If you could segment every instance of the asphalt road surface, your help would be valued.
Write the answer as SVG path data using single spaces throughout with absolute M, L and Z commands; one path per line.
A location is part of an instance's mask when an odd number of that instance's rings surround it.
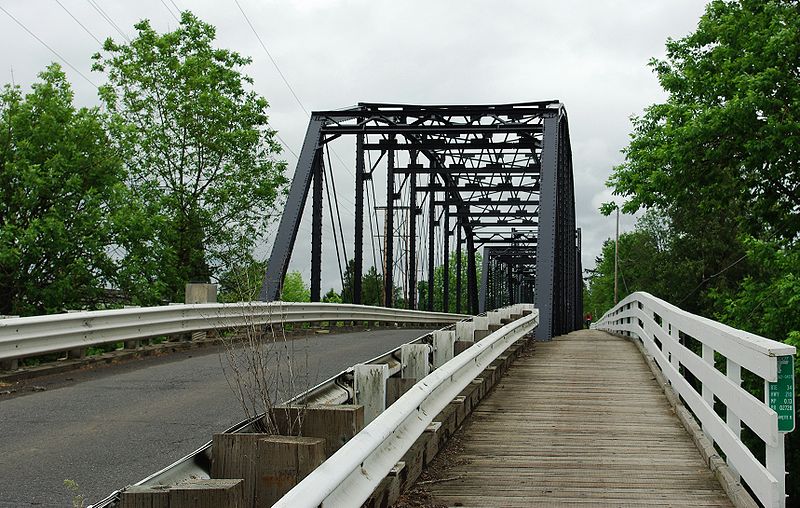
M 226 362 L 223 348 L 209 348 L 154 357 L 114 365 L 40 378 L 32 382 L 46 390 L 33 392 L 30 381 L 15 397 L 0 396 L 0 507 L 72 507 L 70 492 L 64 486 L 64 479 L 74 480 L 89 504 L 105 497 L 114 490 L 136 482 L 191 452 L 210 440 L 213 433 L 222 431 L 245 418 L 244 412 L 225 378 L 221 362 Z M 325 335 L 296 339 L 294 349 L 308 359 L 309 384 L 314 385 L 361 361 L 365 361 L 424 334 L 425 330 L 383 328 L 364 332 Z

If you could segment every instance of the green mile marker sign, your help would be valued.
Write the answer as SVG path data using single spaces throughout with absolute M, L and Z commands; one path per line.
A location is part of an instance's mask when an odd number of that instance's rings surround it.
M 769 406 L 778 414 L 778 430 L 781 432 L 792 432 L 795 428 L 794 385 L 794 372 L 793 357 L 792 355 L 778 357 L 778 373 L 777 382 L 769 382 Z

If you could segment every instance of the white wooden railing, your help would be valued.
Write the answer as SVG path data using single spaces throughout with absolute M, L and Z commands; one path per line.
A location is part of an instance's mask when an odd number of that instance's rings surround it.
M 778 381 L 778 357 L 796 354 L 795 347 L 739 330 L 687 312 L 644 292 L 637 292 L 628 296 L 601 318 L 592 328 L 639 338 L 675 391 L 681 396 L 700 424 L 704 433 L 722 450 L 732 471 L 743 479 L 763 505 L 769 507 L 785 507 L 785 473 L 784 432 L 779 431 L 777 413 L 768 406 L 769 383 Z M 742 423 L 746 425 L 766 444 L 766 464 L 762 464 L 740 438 Z M 760 400 L 742 387 L 742 367 L 764 380 L 764 400 Z M 702 392 L 698 392 L 682 374 L 681 368 L 691 373 L 702 385 Z M 714 398 L 725 404 L 726 413 L 723 419 L 714 410 Z M 697 355 L 687 346 L 694 338 L 702 347 L 702 355 Z M 724 372 L 715 368 L 715 352 L 725 364 Z

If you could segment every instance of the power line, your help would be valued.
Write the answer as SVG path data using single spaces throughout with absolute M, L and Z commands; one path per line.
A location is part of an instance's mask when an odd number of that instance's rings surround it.
M 130 39 L 119 27 L 103 9 L 93 0 L 86 0 L 90 5 L 115 29 L 126 42 L 130 43 Z
M 310 114 L 308 110 L 304 105 L 296 93 L 274 58 L 247 15 L 238 0 L 233 0 L 242 14 L 251 30 L 258 40 L 262 48 L 266 54 L 297 103 L 306 115 L 310 117 Z M 335 150 L 331 149 L 334 155 L 348 173 L 355 178 L 355 176 Z
M 180 21 L 179 17 L 175 15 L 167 4 L 164 0 L 160 0 L 161 3 L 164 7 L 169 13 L 176 21 L 180 22 Z M 180 11 L 181 10 L 177 11 L 180 12 Z
M 174 0 L 170 0 L 170 2 L 174 7 L 179 14 L 182 12 L 182 9 L 180 9 Z
M 77 18 L 62 4 L 60 0 L 55 0 L 58 5 L 88 34 L 89 34 L 101 47 L 103 43 Z
M 235 3 L 245 19 L 251 30 L 258 40 L 262 48 L 276 69 L 283 81 L 302 110 L 309 116 L 310 114 L 298 97 L 290 83 L 281 70 L 276 61 L 271 54 L 249 18 L 243 9 L 238 0 L 234 0 Z
M 20 21 L 16 18 L 4 8 L 0 5 L 0 9 L 22 28 L 62 61 L 85 80 L 94 87 L 98 88 L 96 84 L 89 79 L 86 75 L 73 65 L 61 55 L 29 29 Z

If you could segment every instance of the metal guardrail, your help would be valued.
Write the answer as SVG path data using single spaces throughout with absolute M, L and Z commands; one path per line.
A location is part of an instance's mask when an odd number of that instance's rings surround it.
M 142 339 L 174 334 L 257 325 L 330 321 L 356 321 L 437 324 L 453 323 L 468 317 L 463 315 L 345 304 L 276 302 L 243 302 L 230 304 L 193 304 L 81 312 L 6 319 L 0 320 L 0 360 L 23 358 L 128 340 Z
M 533 312 L 493 332 L 421 380 L 281 499 L 274 507 L 358 506 L 362 504 L 445 406 L 514 342 L 532 331 L 538 323 L 538 311 L 531 306 L 516 308 Z M 499 310 L 505 319 L 516 311 L 508 308 Z
M 765 507 L 785 507 L 785 477 L 784 432 L 779 430 L 779 416 L 769 405 L 770 384 L 778 381 L 779 357 L 796 355 L 796 347 L 742 331 L 682 310 L 647 293 L 637 292 L 630 295 L 603 316 L 592 328 L 639 338 L 673 388 L 684 400 L 700 423 L 703 431 L 724 453 L 730 468 L 744 480 Z M 766 445 L 766 466 L 762 464 L 741 440 L 741 423 L 746 424 Z M 746 369 L 764 380 L 764 400 L 759 400 L 742 387 L 741 368 Z M 683 375 L 689 371 L 702 385 L 702 392 L 698 392 Z M 726 406 L 726 418 L 720 417 L 714 410 L 715 398 Z M 699 356 L 689 348 L 692 339 L 703 345 Z M 724 371 L 717 369 L 720 354 L 726 365 Z
M 497 341 L 497 335 L 512 326 L 514 336 L 522 336 L 538 324 L 538 310 L 504 327 L 483 339 L 449 362 L 462 361 L 468 356 L 474 363 L 471 369 L 462 371 L 462 375 L 469 383 L 477 374 L 468 377 L 474 369 L 478 374 L 517 339 L 510 335 L 501 341 Z M 209 478 L 213 443 L 209 441 L 192 453 L 136 483 L 137 486 L 174 484 L 192 477 L 199 478 Z M 355 367 L 350 367 L 316 386 L 284 402 L 284 404 L 345 404 L 354 399 L 353 379 Z M 501 319 L 532 309 L 532 305 L 518 304 L 485 315 L 472 317 L 449 314 L 428 313 L 419 311 L 404 311 L 437 316 L 437 320 L 447 316 L 458 321 L 441 329 L 452 331 L 456 336 L 472 336 L 476 329 L 484 330 L 491 324 L 499 324 Z M 397 374 L 401 368 L 400 357 L 402 346 L 398 347 L 363 363 L 389 365 L 389 376 Z M 227 429 L 224 433 L 236 433 L 257 432 L 254 425 L 264 415 L 245 420 Z M 120 491 L 115 491 L 105 498 L 88 508 L 110 508 L 118 505 Z M 408 344 L 424 344 L 432 342 L 433 332 L 413 340 Z M 447 363 L 417 384 L 427 385 L 436 373 L 443 372 Z M 523 334 L 522 320 L 527 324 Z M 365 307 L 369 309 L 392 310 L 372 307 Z M 437 411 L 431 414 L 431 418 L 436 417 Z M 390 409 L 403 399 L 401 397 Z

